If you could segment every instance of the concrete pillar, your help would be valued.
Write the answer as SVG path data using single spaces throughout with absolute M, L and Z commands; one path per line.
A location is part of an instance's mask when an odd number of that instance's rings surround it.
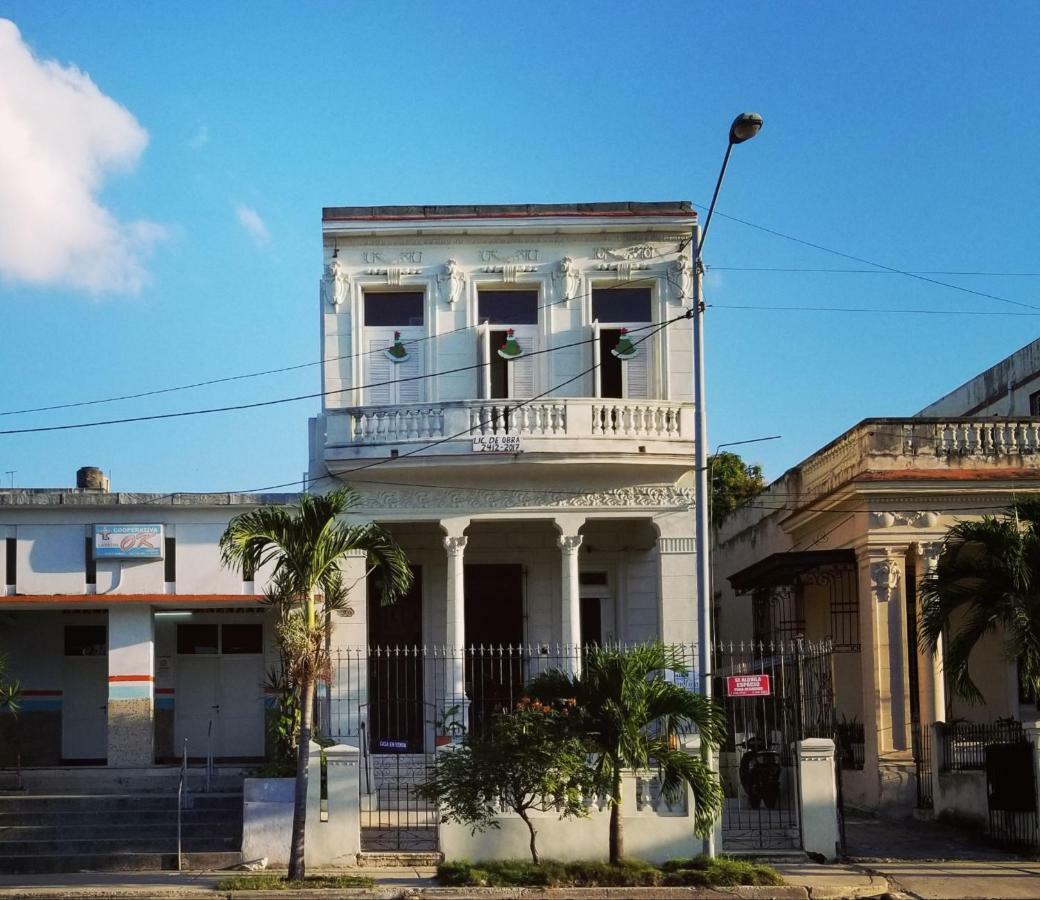
M 943 643 L 940 637 L 934 654 L 926 654 L 929 658 L 929 674 L 931 705 L 931 722 L 946 722 L 946 703 L 945 684 L 943 668 Z M 942 547 L 941 542 L 919 544 L 919 550 L 922 560 L 922 575 L 929 575 L 934 573 Z
M 559 531 L 557 544 L 561 551 L 561 668 L 574 674 L 580 674 L 581 637 L 579 561 L 579 552 L 582 540 L 579 530 L 586 520 L 580 516 L 560 516 L 554 521 Z
M 1032 748 L 1033 776 L 1035 795 L 1035 809 L 1040 811 L 1040 721 L 1023 723 L 1023 730 Z M 1033 849 L 1040 850 L 1040 843 Z
M 799 765 L 799 808 L 803 845 L 803 849 L 808 853 L 819 854 L 830 862 L 838 858 L 840 843 L 835 765 L 835 744 L 831 739 L 810 738 L 797 742 Z
M 363 550 L 348 551 L 341 565 L 343 581 L 347 591 L 347 606 L 333 614 L 333 627 L 329 640 L 332 677 L 324 703 L 323 714 L 328 725 L 328 735 L 337 742 L 360 743 L 359 711 L 368 708 L 368 668 L 367 664 L 368 626 L 367 555 Z
M 469 519 L 451 519 L 441 521 L 441 527 L 446 533 L 443 542 L 447 555 L 446 604 L 446 626 L 445 639 L 448 653 L 451 658 L 445 686 L 446 697 L 435 699 L 442 707 L 442 714 L 452 706 L 461 706 L 462 721 L 468 721 L 465 687 L 466 634 L 465 625 L 464 553 L 468 538 L 463 534 L 469 523 Z
M 110 606 L 108 613 L 108 765 L 128 767 L 151 766 L 154 762 L 154 626 L 152 610 L 147 605 Z
M 689 513 L 680 518 L 670 513 L 671 520 L 666 525 L 655 519 L 659 532 L 657 544 L 659 575 L 659 631 L 661 639 L 670 644 L 682 644 L 694 647 L 698 642 L 698 622 L 702 603 L 697 598 L 695 540 L 691 532 L 693 517 Z M 703 603 L 705 609 L 710 610 L 711 601 Z
M 305 845 L 305 862 L 308 867 L 357 867 L 360 848 L 360 750 L 351 745 L 337 745 L 326 748 L 324 752 L 327 766 L 327 815 L 323 821 L 321 812 L 321 748 L 312 741 L 310 748 Z

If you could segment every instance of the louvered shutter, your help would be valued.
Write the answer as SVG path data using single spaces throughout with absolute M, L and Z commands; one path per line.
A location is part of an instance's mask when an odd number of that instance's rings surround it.
M 390 338 L 370 338 L 368 342 L 370 352 L 365 358 L 364 370 L 365 374 L 364 384 L 370 385 L 366 392 L 366 405 L 389 405 L 396 402 L 395 377 L 394 370 L 398 364 L 393 363 L 382 353 L 393 343 L 392 334 Z
M 396 371 L 396 376 L 399 380 L 397 387 L 397 402 L 403 404 L 411 404 L 421 402 L 424 395 L 422 379 L 415 377 L 423 374 L 423 344 L 407 344 L 409 352 L 409 358 L 402 363 L 396 364 L 390 363 Z
M 653 340 L 652 338 L 638 344 L 636 356 L 622 362 L 623 394 L 626 399 L 649 399 L 649 386 L 648 382 L 649 370 L 649 357 Z
M 536 364 L 540 357 L 530 355 L 538 349 L 536 334 L 520 334 L 518 328 L 516 337 L 521 341 L 524 348 L 524 355 L 509 362 L 510 372 L 510 385 L 509 396 L 513 399 L 530 399 L 536 395 Z
M 478 329 L 477 339 L 478 343 L 478 358 L 480 367 L 477 371 L 479 379 L 479 388 L 478 395 L 480 399 L 490 399 L 491 388 L 490 365 L 490 332 L 487 324 L 482 324 Z

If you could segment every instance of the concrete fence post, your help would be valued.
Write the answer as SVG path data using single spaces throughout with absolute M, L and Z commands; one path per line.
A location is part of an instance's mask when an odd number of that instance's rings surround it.
M 799 766 L 799 812 L 802 829 L 803 849 L 808 853 L 819 854 L 829 861 L 837 859 L 840 840 L 838 816 L 835 762 L 835 745 L 832 739 L 808 738 L 797 743 Z
M 335 745 L 325 749 L 327 772 L 327 817 L 323 821 L 321 806 L 321 748 L 313 741 L 310 746 L 305 851 L 307 866 L 326 867 L 357 867 L 360 848 L 360 749 L 348 745 Z
M 937 817 L 946 807 L 946 801 L 943 791 L 944 783 L 941 776 L 945 763 L 945 749 L 944 742 L 945 724 L 941 722 L 935 722 L 930 726 L 931 734 L 930 762 L 932 786 L 933 815 Z
M 1033 777 L 1034 782 L 1035 806 L 1038 816 L 1040 816 L 1040 721 L 1024 722 L 1023 729 L 1032 749 Z M 1038 843 L 1034 849 L 1040 849 L 1040 837 Z

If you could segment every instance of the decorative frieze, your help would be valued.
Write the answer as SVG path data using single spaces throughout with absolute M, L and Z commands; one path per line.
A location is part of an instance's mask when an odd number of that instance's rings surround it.
M 504 253 L 500 254 L 496 249 L 480 249 L 479 254 L 481 262 L 488 263 L 514 264 L 519 263 L 538 263 L 538 248 L 523 248 L 515 250 L 512 254 Z
M 939 514 L 933 511 L 903 512 L 876 511 L 870 514 L 870 524 L 872 528 L 888 528 L 900 526 L 906 526 L 922 528 L 934 528 L 939 520 Z
M 662 554 L 668 554 L 691 553 L 695 552 L 695 537 L 660 537 L 657 542 L 658 551 Z
M 572 508 L 577 509 L 596 509 L 601 508 L 643 510 L 688 510 L 694 506 L 693 490 L 670 486 L 621 488 L 613 491 L 576 493 L 544 491 L 428 488 L 410 490 L 395 488 L 380 489 L 375 486 L 356 486 L 360 497 L 358 509 L 377 516 L 380 510 L 479 510 L 498 511 Z
M 382 268 L 370 268 L 365 270 L 365 274 L 384 277 L 388 286 L 400 286 L 403 276 L 409 276 L 421 274 L 422 269 L 414 267 L 389 266 Z
M 417 265 L 423 262 L 423 251 L 416 249 L 404 249 L 395 254 L 384 254 L 380 251 L 370 250 L 362 251 L 361 255 L 363 264 L 368 266 L 381 264 L 388 266 Z
M 532 273 L 536 272 L 538 268 L 536 265 L 528 265 L 512 263 L 506 263 L 499 265 L 491 265 L 482 267 L 481 272 L 488 273 L 500 274 L 504 282 L 511 283 L 515 283 L 520 275 Z

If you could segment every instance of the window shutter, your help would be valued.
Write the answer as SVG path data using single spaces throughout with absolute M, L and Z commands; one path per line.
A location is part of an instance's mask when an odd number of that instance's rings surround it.
M 423 398 L 423 381 L 415 376 L 423 375 L 423 344 L 413 344 L 408 345 L 409 357 L 405 362 L 397 364 L 389 363 L 396 371 L 397 379 L 411 379 L 397 383 L 397 403 L 408 404 L 420 403 Z
M 365 384 L 371 385 L 366 392 L 367 397 L 365 401 L 367 405 L 389 405 L 395 402 L 394 365 L 382 352 L 392 344 L 392 337 L 389 342 L 384 338 L 373 338 L 369 340 L 369 353 L 366 357 L 364 369 L 365 375 Z
M 593 320 L 592 325 L 592 352 L 594 383 L 593 395 L 597 398 L 602 396 L 601 356 L 600 325 L 598 320 Z
M 638 351 L 634 357 L 622 362 L 623 391 L 625 399 L 648 399 L 649 395 L 648 375 L 649 373 L 648 358 L 651 347 L 652 339 L 644 341 L 638 345 Z
M 532 335 L 523 338 L 525 354 L 520 357 L 509 362 L 511 383 L 509 393 L 511 399 L 529 399 L 535 396 L 536 361 L 538 357 L 533 357 L 529 355 L 538 349 L 536 338 Z
M 489 399 L 491 391 L 490 366 L 490 331 L 487 324 L 481 324 L 478 329 L 477 337 L 478 343 L 478 359 L 480 366 L 478 370 L 479 383 L 478 398 L 483 399 Z

